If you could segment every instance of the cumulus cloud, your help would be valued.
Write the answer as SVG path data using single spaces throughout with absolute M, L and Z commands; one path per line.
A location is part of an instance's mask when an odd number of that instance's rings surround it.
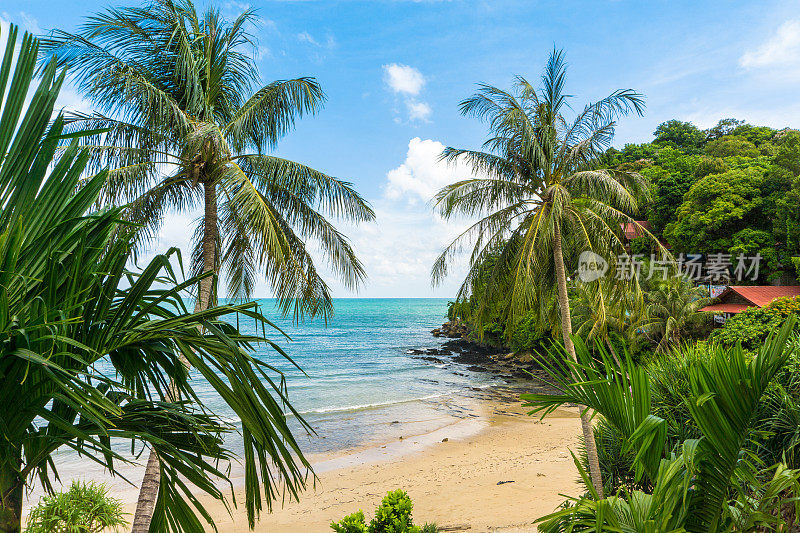
M 393 63 L 383 66 L 385 80 L 387 84 L 395 93 L 399 93 L 411 96 L 418 96 L 426 82 L 425 78 L 419 70 L 407 65 Z
M 800 64 L 800 19 L 786 21 L 778 28 L 777 32 L 755 49 L 745 52 L 739 60 L 741 66 L 747 68 L 761 68 Z
M 428 103 L 417 98 L 426 84 L 426 79 L 418 69 L 407 65 L 392 63 L 383 66 L 384 80 L 389 89 L 396 95 L 401 97 L 406 108 L 408 120 L 415 121 L 428 122 L 432 112 L 432 108 Z M 400 117 L 395 117 L 395 122 L 401 122 Z
M 408 110 L 409 118 L 413 120 L 427 121 L 432 113 L 432 109 L 428 103 L 411 100 L 407 100 L 406 105 Z
M 372 201 L 376 214 L 376 222 L 342 229 L 350 237 L 358 256 L 364 263 L 369 278 L 362 295 L 385 297 L 397 296 L 420 297 L 431 296 L 452 297 L 466 274 L 466 260 L 452 267 L 451 274 L 440 287 L 431 288 L 430 270 L 437 257 L 450 242 L 465 229 L 469 222 L 465 220 L 445 220 L 436 214 L 430 201 L 438 190 L 444 185 L 473 176 L 468 168 L 461 164 L 453 166 L 439 160 L 444 145 L 439 141 L 415 137 L 409 141 L 405 157 L 402 163 L 387 172 L 382 196 Z
M 454 167 L 438 159 L 445 147 L 442 143 L 433 140 L 416 137 L 409 141 L 405 162 L 387 173 L 387 180 L 384 190 L 386 198 L 393 200 L 404 200 L 410 203 L 429 202 L 438 190 L 450 183 L 469 176 L 469 171 L 460 165 Z

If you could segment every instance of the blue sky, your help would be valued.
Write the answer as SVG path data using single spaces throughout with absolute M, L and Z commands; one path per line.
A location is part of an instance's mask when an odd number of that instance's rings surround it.
M 598 1 L 587 2 L 491 1 L 278 1 L 252 0 L 252 4 L 222 0 L 214 4 L 231 17 L 250 5 L 257 9 L 262 21 L 252 29 L 259 43 L 252 53 L 265 81 L 313 75 L 322 83 L 329 101 L 317 117 L 303 119 L 278 147 L 278 153 L 352 182 L 371 201 L 379 216 L 375 224 L 346 228 L 371 277 L 357 296 L 453 296 L 464 268 L 456 268 L 450 281 L 432 290 L 428 272 L 438 252 L 466 222 L 445 222 L 432 215 L 428 201 L 433 190 L 465 174 L 463 169 L 448 169 L 435 161 L 442 146 L 478 147 L 486 133 L 479 122 L 459 116 L 457 102 L 473 93 L 477 81 L 508 88 L 515 73 L 536 81 L 552 47 L 565 48 L 569 65 L 568 87 L 577 108 L 618 88 L 635 88 L 647 96 L 646 116 L 621 120 L 614 145 L 647 141 L 658 124 L 675 117 L 709 128 L 721 117 L 734 117 L 773 127 L 800 126 L 800 2 Z M 130 5 L 131 1 L 0 0 L 0 19 L 4 25 L 11 21 L 37 33 L 54 28 L 75 29 L 85 15 L 112 5 Z M 186 246 L 187 228 L 195 214 L 172 215 L 154 250 L 173 245 Z M 65 90 L 61 105 L 78 108 L 87 106 L 72 89 Z M 269 288 L 261 284 L 257 296 L 269 296 Z M 349 294 L 332 282 L 337 296 Z

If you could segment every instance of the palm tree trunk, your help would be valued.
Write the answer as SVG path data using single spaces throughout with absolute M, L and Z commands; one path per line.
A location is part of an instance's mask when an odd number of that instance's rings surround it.
M 158 457 L 155 451 L 151 450 L 142 483 L 132 526 L 131 533 L 149 533 L 152 518 L 160 486 L 160 465 Z M 204 208 L 203 259 L 203 273 L 216 270 L 216 265 L 218 232 L 217 219 L 218 221 L 216 190 L 214 182 L 203 182 L 205 199 Z M 201 280 L 195 307 L 195 313 L 208 309 L 214 302 L 214 278 L 210 276 Z M 178 395 L 170 383 L 170 394 L 174 397 Z M 181 356 L 181 362 L 188 367 L 188 362 Z
M 556 221 L 555 225 L 553 250 L 557 283 L 559 308 L 561 317 L 562 335 L 566 351 L 577 362 L 577 358 L 574 345 L 571 337 L 572 333 L 571 320 L 561 238 L 560 224 Z M 581 414 L 581 423 L 586 449 L 592 483 L 596 492 L 601 498 L 604 496 L 602 478 L 593 430 L 588 414 L 588 413 Z M 578 406 L 583 411 L 584 407 Z
M 21 530 L 21 521 L 24 483 L 20 479 L 17 471 L 8 465 L 4 465 L 0 470 L 0 533 L 19 533 Z
M 216 188 L 214 182 L 205 182 L 204 187 L 205 201 L 203 245 L 203 273 L 216 270 L 217 257 L 218 223 Z M 201 281 L 197 300 L 195 308 L 195 312 L 206 310 L 214 304 L 214 278 L 210 276 Z

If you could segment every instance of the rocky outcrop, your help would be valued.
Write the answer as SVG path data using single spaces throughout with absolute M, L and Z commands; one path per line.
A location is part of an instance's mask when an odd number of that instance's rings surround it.
M 434 337 L 442 337 L 458 339 L 466 337 L 469 332 L 467 326 L 459 321 L 450 321 L 431 331 L 431 332 Z

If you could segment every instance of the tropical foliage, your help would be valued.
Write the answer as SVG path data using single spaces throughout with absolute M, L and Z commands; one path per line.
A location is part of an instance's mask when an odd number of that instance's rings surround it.
M 91 482 L 85 483 L 73 481 L 67 492 L 59 492 L 43 498 L 28 514 L 25 533 L 101 533 L 105 531 L 117 531 L 127 525 L 121 502 L 109 496 L 105 486 Z
M 28 99 L 38 55 L 38 42 L 27 33 L 19 43 L 16 27 L 11 27 L 0 69 L 0 93 L 3 103 L 0 130 L 0 369 L 4 384 L 0 393 L 0 532 L 19 532 L 24 493 L 35 482 L 52 494 L 58 474 L 54 453 L 70 449 L 103 466 L 110 474 L 123 475 L 121 467 L 137 458 L 120 454 L 118 443 L 139 453 L 148 448 L 158 453 L 161 484 L 152 527 L 158 531 L 199 531 L 212 520 L 197 497 L 198 490 L 216 499 L 226 499 L 218 484 L 228 479 L 223 467 L 234 458 L 222 437 L 235 429 L 202 406 L 182 359 L 205 379 L 241 420 L 245 502 L 251 527 L 266 501 L 267 509 L 282 491 L 294 498 L 305 485 L 308 464 L 288 427 L 286 412 L 292 413 L 281 374 L 250 356 L 254 345 L 263 344 L 286 356 L 266 335 L 268 330 L 280 335 L 251 302 L 221 306 L 199 312 L 187 310 L 188 289 L 197 286 L 203 278 L 181 279 L 175 251 L 157 256 L 138 273 L 125 269 L 134 251 L 136 229 L 123 221 L 124 208 L 94 209 L 107 183 L 106 171 L 83 179 L 91 153 L 81 148 L 82 132 L 67 133 L 63 116 L 52 113 L 64 76 L 53 59 L 42 69 L 39 85 Z M 223 318 L 234 313 L 253 321 L 259 334 L 245 335 Z
M 755 280 L 747 278 L 746 283 L 773 281 L 790 282 L 797 276 L 791 258 L 800 255 L 797 204 L 800 185 L 800 135 L 796 130 L 779 130 L 751 125 L 734 119 L 723 119 L 713 128 L 702 130 L 687 122 L 669 121 L 659 126 L 652 143 L 628 144 L 621 150 L 609 149 L 604 156 L 604 163 L 611 168 L 636 170 L 651 183 L 652 196 L 644 210 L 657 235 L 664 238 L 672 246 L 673 255 L 719 253 L 750 256 L 760 254 L 763 259 L 759 274 Z
M 356 288 L 365 274 L 346 237 L 325 216 L 357 222 L 373 219 L 373 211 L 350 184 L 309 167 L 268 153 L 302 116 L 318 112 L 324 103 L 324 91 L 315 79 L 307 77 L 262 83 L 251 57 L 255 45 L 250 30 L 256 19 L 251 9 L 229 22 L 213 7 L 199 14 L 190 0 L 154 0 L 142 6 L 107 10 L 89 18 L 77 34 L 56 30 L 42 42 L 46 57 L 56 57 L 59 65 L 68 66 L 81 91 L 98 112 L 88 115 L 73 112 L 65 118 L 71 129 L 102 129 L 80 143 L 89 150 L 88 170 L 110 169 L 100 197 L 102 204 L 125 205 L 124 218 L 140 225 L 137 248 L 155 239 L 168 211 L 188 211 L 202 207 L 203 213 L 194 226 L 193 272 L 220 271 L 228 282 L 228 297 L 249 297 L 259 276 L 266 276 L 283 311 L 293 310 L 297 317 L 332 313 L 330 290 L 312 258 L 311 243 L 318 243 L 321 254 L 346 287 Z M 198 303 L 202 308 L 213 304 L 217 295 L 209 277 L 205 280 Z
M 386 494 L 376 510 L 374 518 L 367 524 L 365 520 L 364 513 L 360 510 L 345 517 L 338 522 L 331 523 L 331 528 L 337 533 L 435 533 L 439 530 L 435 524 L 427 523 L 423 526 L 414 526 L 412 518 L 413 503 L 405 491 L 398 489 Z
M 763 527 L 780 529 L 786 526 L 781 511 L 784 506 L 800 507 L 794 495 L 800 494 L 800 470 L 791 469 L 782 457 L 767 463 L 750 451 L 751 443 L 764 435 L 759 431 L 759 412 L 773 387 L 777 385 L 792 356 L 792 345 L 789 338 L 795 323 L 791 319 L 779 330 L 771 335 L 751 359 L 740 347 L 709 346 L 703 357 L 692 357 L 686 367 L 686 391 L 681 403 L 691 427 L 698 433 L 678 442 L 670 442 L 671 426 L 653 407 L 653 388 L 646 369 L 633 363 L 629 357 L 621 368 L 604 349 L 598 347 L 600 366 L 584 343 L 576 339 L 577 362 L 562 351 L 545 360 L 552 383 L 560 392 L 555 395 L 531 394 L 523 396 L 533 413 L 546 415 L 565 403 L 577 403 L 595 410 L 616 433 L 630 459 L 633 480 L 647 489 L 623 487 L 605 499 L 595 491 L 580 463 L 576 460 L 589 490 L 588 496 L 574 499 L 561 510 L 541 519 L 540 531 L 687 531 L 691 532 L 750 531 Z
M 778 298 L 766 306 L 749 308 L 740 313 L 734 315 L 725 322 L 724 326 L 713 331 L 710 339 L 726 346 L 741 344 L 745 350 L 754 351 L 761 345 L 770 333 L 776 329 L 789 317 L 800 318 L 800 297 L 790 297 L 786 298 Z

